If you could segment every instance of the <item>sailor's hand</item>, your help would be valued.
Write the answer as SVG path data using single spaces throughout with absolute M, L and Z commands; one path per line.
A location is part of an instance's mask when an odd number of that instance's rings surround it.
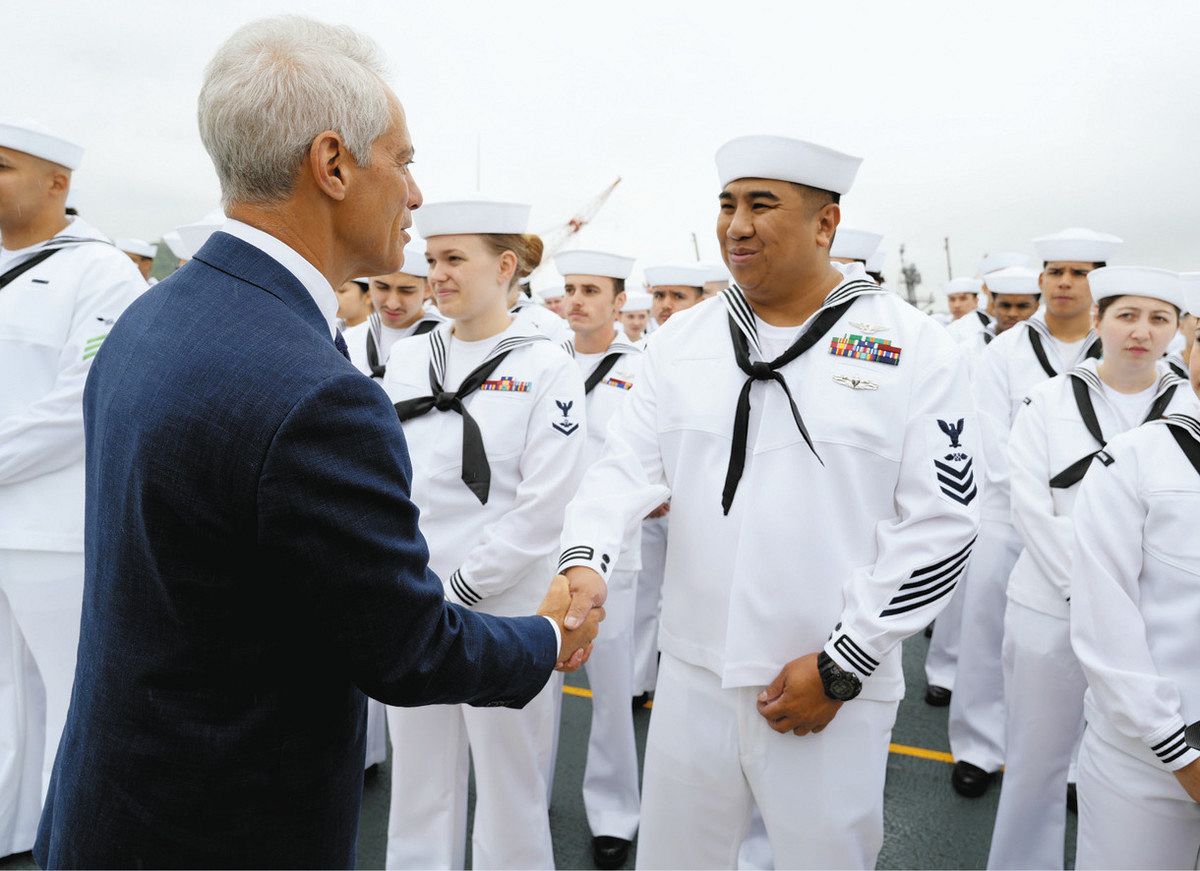
M 1193 801 L 1200 802 L 1200 760 L 1196 760 L 1173 772 L 1175 776 Z
M 592 647 L 592 642 L 598 633 L 599 625 L 605 615 L 603 607 L 592 607 L 585 611 L 582 623 L 572 630 L 566 624 L 573 598 L 567 578 L 559 574 L 554 579 L 538 611 L 538 615 L 549 617 L 559 625 L 562 643 L 557 660 L 556 670 L 567 672 L 575 671 L 588 661 Z
M 842 704 L 826 696 L 817 665 L 817 653 L 813 653 L 788 663 L 765 690 L 758 695 L 757 709 L 775 731 L 782 733 L 790 731 L 799 736 L 821 732 L 836 716 Z
M 647 515 L 645 519 L 657 519 L 666 516 L 670 510 L 670 502 L 666 502 L 654 509 L 651 513 Z
M 594 570 L 584 566 L 574 566 L 565 570 L 564 576 L 568 583 L 570 595 L 570 603 L 565 622 L 566 629 L 575 629 L 583 624 L 590 610 L 601 607 L 607 599 L 607 587 L 603 578 Z

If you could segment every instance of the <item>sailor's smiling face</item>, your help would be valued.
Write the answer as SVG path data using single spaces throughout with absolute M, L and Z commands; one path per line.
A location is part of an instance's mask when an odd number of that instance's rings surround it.
M 719 212 L 716 228 L 724 259 L 738 285 L 752 297 L 771 288 L 791 288 L 801 277 L 824 274 L 829 270 L 829 251 L 840 217 L 840 209 L 827 192 L 780 180 L 747 178 L 729 182 L 719 195 Z

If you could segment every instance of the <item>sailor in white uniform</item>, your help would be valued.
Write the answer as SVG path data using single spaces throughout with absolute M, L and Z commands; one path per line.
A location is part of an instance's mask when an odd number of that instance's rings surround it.
M 509 202 L 426 203 L 413 217 L 426 243 L 430 282 L 448 322 L 428 334 L 400 340 L 392 348 L 383 385 L 397 405 L 413 464 L 412 498 L 421 511 L 421 527 L 430 549 L 430 568 L 445 581 L 447 598 L 459 604 L 502 616 L 529 612 L 537 607 L 553 574 L 563 512 L 580 479 L 586 442 L 584 386 L 578 367 L 564 350 L 508 311 L 507 294 L 516 281 L 538 267 L 541 241 L 525 234 L 530 206 Z M 552 868 L 554 863 L 548 816 L 547 787 L 561 697 L 561 680 L 554 680 L 524 709 L 437 706 L 387 711 L 393 751 L 393 788 L 389 822 L 387 868 L 463 868 L 469 755 L 475 769 L 476 799 L 472 845 L 476 868 Z
M 1165 360 L 1168 365 L 1176 374 L 1185 379 L 1189 377 L 1189 362 L 1195 338 L 1198 315 L 1185 309 L 1181 315 L 1179 333 L 1168 348 Z M 1183 283 L 1186 302 L 1190 297 L 1188 289 L 1192 287 L 1200 287 L 1200 272 L 1180 273 L 1180 279 Z
M 132 238 L 116 239 L 116 246 L 132 260 L 144 279 L 151 285 L 156 282 L 151 278 L 150 274 L 157 252 L 157 246 L 144 240 Z
M 1087 725 L 1079 755 L 1079 812 L 1076 868 L 1195 868 L 1200 850 L 1200 705 L 1200 633 L 1200 542 L 1195 533 L 1200 501 L 1200 405 L 1113 438 L 1087 474 L 1076 501 L 1071 586 L 1071 642 L 1089 688 L 1084 696 Z M 1200 357 L 1194 347 L 1190 364 L 1191 389 L 1200 389 Z M 1187 307 L 1200 310 L 1200 294 L 1191 289 Z
M 567 513 L 561 564 L 574 587 L 582 589 L 612 575 L 612 560 L 629 525 L 670 494 L 672 519 L 660 636 L 662 661 L 646 752 L 638 867 L 732 867 L 757 803 L 779 867 L 873 867 L 881 844 L 883 789 L 889 738 L 903 688 L 899 642 L 929 623 L 952 590 L 970 553 L 978 523 L 976 423 L 958 348 L 930 319 L 868 279 L 861 266 L 834 266 L 828 254 L 841 213 L 836 202 L 852 183 L 860 159 L 799 140 L 754 136 L 733 140 L 716 153 L 721 185 L 717 235 L 737 283 L 714 300 L 673 316 L 646 346 L 641 380 L 609 431 L 604 457 L 589 469 Z
M 936 296 L 946 303 L 952 324 L 967 318 L 974 319 L 975 324 L 967 322 L 966 326 L 970 327 L 970 331 L 960 328 L 952 332 L 957 341 L 963 341 L 977 329 L 983 330 L 990 326 L 993 319 L 979 307 L 980 297 L 983 292 L 983 279 L 964 276 L 953 278 L 936 291 Z
M 543 289 L 537 292 L 547 310 L 562 318 L 566 317 L 564 309 L 565 289 L 562 285 L 555 285 Z
M 643 291 L 627 291 L 625 300 L 620 311 L 620 323 L 627 340 L 636 347 L 643 348 L 646 336 L 646 330 L 650 316 L 651 296 Z
M 983 520 L 978 543 L 963 587 L 962 632 L 949 719 L 949 741 L 955 761 L 951 784 L 960 795 L 977 798 L 987 790 L 1004 761 L 1004 682 L 1001 656 L 1007 581 L 1021 549 L 1021 542 L 1012 526 L 1008 480 L 1007 441 L 1014 417 L 1035 385 L 1076 368 L 1083 360 L 1100 356 L 1100 341 L 1092 327 L 1092 299 L 1087 280 L 1088 272 L 1105 264 L 1121 242 L 1117 237 L 1084 229 L 1074 228 L 1033 241 L 1044 268 L 1037 281 L 1044 310 L 1002 333 L 978 356 L 973 373 L 976 407 L 980 415 L 987 466 L 987 485 L 984 489 Z M 1021 267 L 1010 267 L 995 276 L 1013 275 Z
M 633 647 L 632 634 L 636 583 L 641 551 L 640 523 L 636 523 L 623 543 L 607 585 L 606 618 L 586 668 L 592 696 L 592 717 L 583 782 L 584 805 L 592 835 L 593 858 L 598 868 L 620 868 L 625 862 L 638 825 L 640 805 L 638 764 L 630 699 L 633 694 Z M 614 320 L 625 299 L 625 282 L 633 266 L 633 258 L 598 251 L 572 250 L 555 255 L 555 267 L 565 280 L 565 312 L 575 337 L 570 348 L 584 378 L 588 432 L 585 467 L 600 457 L 610 423 L 628 399 L 639 378 L 642 353 L 614 329 Z
M 81 219 L 66 216 L 65 203 L 72 172 L 82 160 L 83 149 L 32 121 L 0 121 L 0 857 L 32 848 L 43 800 L 65 719 L 74 676 L 84 576 L 84 436 L 81 399 L 90 365 L 117 317 L 147 287 L 137 268 L 109 239 Z
M 530 284 L 527 277 L 512 287 L 508 293 L 509 313 L 560 345 L 564 345 L 570 342 L 573 336 L 566 320 L 539 303 L 533 300 Z
M 994 295 L 987 283 L 987 276 L 1000 270 L 1015 267 L 1034 270 L 1035 262 L 1029 255 L 1018 252 L 999 252 L 985 256 L 978 266 L 976 276 L 982 283 L 981 291 L 978 295 L 976 303 L 978 313 L 970 317 L 960 317 L 945 326 L 957 341 L 969 341 L 975 338 L 977 333 L 989 326 L 993 326 L 991 338 L 1003 331 L 998 323 L 994 323 L 997 319 L 997 314 L 994 308 Z
M 1038 272 L 1019 266 L 1011 266 L 994 271 L 986 277 L 992 289 L 990 297 L 997 316 L 983 324 L 984 313 L 977 308 L 952 323 L 947 331 L 960 342 L 971 377 L 981 354 L 996 336 L 1035 313 L 1039 304 Z M 955 684 L 962 627 L 962 617 L 966 584 L 959 586 L 934 625 L 925 663 L 926 687 L 924 698 L 926 704 L 937 707 L 950 705 Z M 980 279 L 960 278 L 945 286 L 945 291 L 965 297 L 972 288 L 978 288 L 978 293 L 986 293 Z M 969 323 L 973 329 L 955 331 L 954 326 Z
M 1073 508 L 1079 485 L 1108 439 L 1148 421 L 1196 406 L 1190 387 L 1160 360 L 1167 343 L 1176 332 L 1183 299 L 1178 275 L 1167 270 L 1109 266 L 1089 273 L 1090 291 L 1099 308 L 1096 326 L 1102 342 L 1102 361 L 1087 359 L 1070 372 L 1036 385 L 1015 419 L 1008 445 L 1013 524 L 1024 546 L 1009 579 L 1003 645 L 1006 704 L 1006 766 L 988 861 L 989 869 L 1063 868 L 1068 770 L 1075 745 L 1082 734 L 1085 680 L 1069 643 Z
M 830 250 L 830 261 L 845 264 L 860 263 L 865 269 L 867 263 L 878 251 L 883 239 L 883 235 L 870 231 L 860 230 L 847 227 L 839 227 Z
M 400 339 L 428 333 L 446 320 L 435 311 L 430 314 L 423 306 L 426 291 L 428 268 L 425 258 L 424 244 L 405 246 L 404 261 L 400 272 L 368 279 L 372 311 L 366 321 L 348 329 L 343 334 L 352 362 L 359 370 L 376 379 L 383 379 L 392 346 Z
M 886 281 L 883 271 L 888 255 L 888 250 L 881 247 L 867 260 L 864 268 L 868 275 L 881 286 L 885 285 Z

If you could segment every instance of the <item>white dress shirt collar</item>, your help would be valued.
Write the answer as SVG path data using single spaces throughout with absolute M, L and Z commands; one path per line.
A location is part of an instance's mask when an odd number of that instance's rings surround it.
M 237 220 L 228 218 L 220 230 L 251 245 L 278 262 L 302 284 L 312 297 L 329 327 L 331 337 L 336 335 L 338 302 L 336 293 L 322 273 L 311 263 L 292 248 L 270 234 Z

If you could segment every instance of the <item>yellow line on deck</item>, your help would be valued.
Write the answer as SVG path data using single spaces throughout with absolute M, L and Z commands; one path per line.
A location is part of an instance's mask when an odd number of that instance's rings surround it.
M 901 744 L 891 743 L 888 750 L 894 754 L 953 764 L 954 760 L 950 753 Z M 592 698 L 592 692 L 586 688 L 564 685 L 562 689 L 564 694 L 582 698 Z M 643 706 L 649 709 L 653 707 L 653 702 L 649 701 Z

